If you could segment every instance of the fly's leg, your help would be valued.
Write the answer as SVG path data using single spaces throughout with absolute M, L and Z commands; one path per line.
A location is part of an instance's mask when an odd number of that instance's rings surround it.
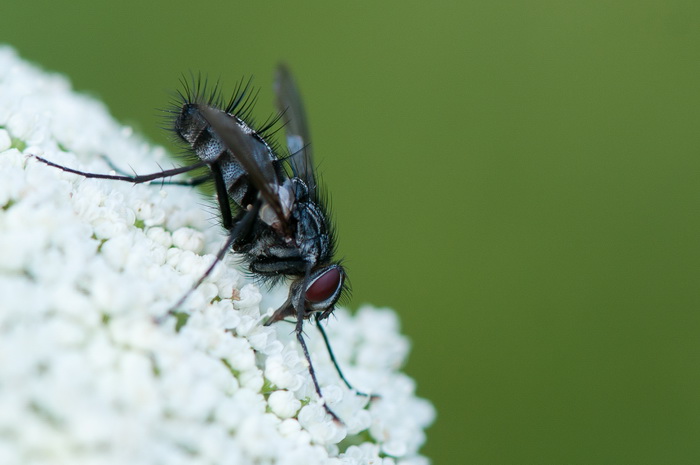
M 198 186 L 212 179 L 210 174 L 203 175 L 181 180 L 163 180 L 159 183 L 162 185 L 168 185 L 189 186 L 193 187 Z M 131 175 L 118 167 L 113 163 L 111 159 L 104 155 L 100 155 L 100 158 L 114 171 L 120 175 L 127 177 L 132 177 L 136 175 Z
M 62 170 L 63 171 L 83 176 L 87 178 L 104 179 L 130 182 L 136 184 L 148 182 L 157 179 L 165 178 L 188 172 L 205 166 L 209 163 L 204 162 L 200 162 L 190 165 L 145 175 L 113 175 L 85 172 L 60 165 L 35 155 L 34 158 L 45 164 Z
M 316 314 L 315 320 L 318 328 L 322 336 L 331 360 L 339 376 L 344 383 L 350 390 L 354 391 L 357 395 L 370 397 L 370 399 L 375 399 L 380 396 L 367 394 L 356 389 L 349 383 L 342 372 L 331 347 L 329 339 L 322 325 L 320 317 L 321 314 Z
M 252 208 L 245 213 L 232 229 L 226 242 L 220 249 L 216 255 L 215 259 L 205 272 L 189 290 L 173 305 L 170 308 L 166 314 L 156 319 L 156 323 L 162 323 L 166 317 L 175 315 L 177 307 L 183 304 L 185 301 L 203 282 L 212 272 L 216 266 L 223 258 L 230 249 L 236 240 L 249 234 L 253 226 L 262 203 L 261 201 L 257 201 Z
M 320 399 L 322 400 L 325 411 L 332 417 L 335 422 L 342 424 L 342 422 L 338 416 L 328 407 L 321 391 L 315 372 L 303 333 L 303 327 L 305 308 L 305 296 L 303 292 L 299 292 L 295 306 L 297 312 L 297 316 L 295 330 L 296 336 L 302 348 L 305 357 L 308 363 L 309 372 L 316 392 Z M 309 286 L 306 285 L 309 279 L 310 270 L 308 267 L 304 281 L 305 285 L 301 286 L 301 289 L 305 289 Z

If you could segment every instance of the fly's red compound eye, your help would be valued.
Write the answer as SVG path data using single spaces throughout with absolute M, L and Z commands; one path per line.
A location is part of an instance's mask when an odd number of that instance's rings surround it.
M 341 274 L 337 266 L 329 269 L 314 280 L 307 289 L 305 295 L 307 302 L 316 303 L 326 301 L 336 293 L 341 285 Z

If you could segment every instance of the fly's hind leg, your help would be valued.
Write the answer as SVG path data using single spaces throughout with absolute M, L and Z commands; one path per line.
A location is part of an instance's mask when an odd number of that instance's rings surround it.
M 157 179 L 162 179 L 191 171 L 205 166 L 209 163 L 199 162 L 194 164 L 172 169 L 144 175 L 116 175 L 96 173 L 92 173 L 74 169 L 55 163 L 35 155 L 32 157 L 45 164 L 61 170 L 67 172 L 79 175 L 88 178 L 124 181 L 138 184 L 148 182 Z
M 162 185 L 166 185 L 189 186 L 193 187 L 198 186 L 206 182 L 211 180 L 211 176 L 208 172 L 207 174 L 186 179 L 178 180 L 166 180 L 163 178 L 160 183 Z M 130 174 L 120 168 L 108 157 L 104 155 L 100 155 L 100 158 L 114 171 L 118 174 L 125 177 L 132 177 L 136 176 L 136 173 Z

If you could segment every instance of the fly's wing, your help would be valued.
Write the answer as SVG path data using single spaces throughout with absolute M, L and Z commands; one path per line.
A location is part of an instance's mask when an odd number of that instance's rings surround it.
M 201 103 L 198 110 L 225 146 L 230 151 L 246 172 L 251 182 L 259 192 L 265 202 L 270 206 L 281 223 L 285 224 L 287 219 L 278 194 L 280 188 L 278 178 L 273 165 L 268 148 L 243 130 L 231 116 L 220 110 Z
M 277 98 L 277 106 L 282 115 L 285 126 L 287 145 L 291 155 L 289 160 L 295 175 L 306 183 L 313 196 L 316 190 L 316 184 L 308 126 L 305 112 L 300 93 L 287 66 L 280 64 L 275 75 L 274 87 Z

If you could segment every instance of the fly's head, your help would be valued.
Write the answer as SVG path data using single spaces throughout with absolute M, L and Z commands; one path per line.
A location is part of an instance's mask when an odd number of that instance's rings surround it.
M 312 313 L 320 313 L 320 319 L 327 318 L 333 310 L 335 305 L 347 289 L 345 272 L 340 264 L 335 264 L 318 269 L 310 277 L 309 282 L 306 286 L 304 292 L 304 299 L 306 303 L 306 309 Z
M 319 319 L 325 319 L 332 313 L 337 303 L 348 289 L 345 271 L 341 264 L 336 263 L 313 268 L 307 277 L 299 277 L 291 283 L 288 299 L 266 322 L 266 326 L 288 317 L 306 319 L 317 313 Z

